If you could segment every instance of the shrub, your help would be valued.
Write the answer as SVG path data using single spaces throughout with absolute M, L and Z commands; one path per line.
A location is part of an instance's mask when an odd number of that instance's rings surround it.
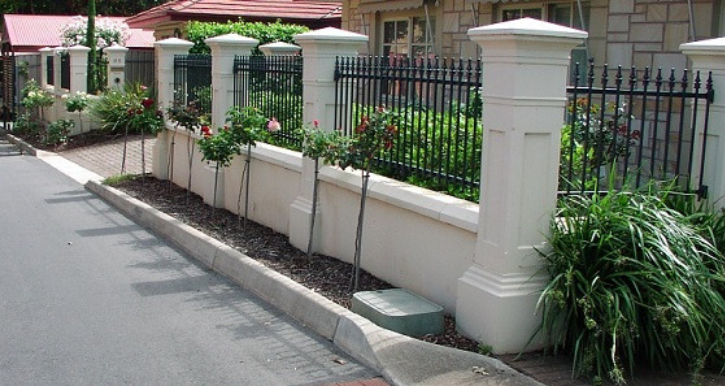
M 25 113 L 19 115 L 12 127 L 13 133 L 17 135 L 33 137 L 39 135 L 40 129 L 39 124 L 31 119 L 29 113 Z
M 21 97 L 22 95 L 21 103 L 26 109 L 31 110 L 37 108 L 49 107 L 53 105 L 54 101 L 53 96 L 40 88 L 35 80 L 31 79 L 21 91 Z
M 600 182 L 600 176 L 608 174 L 605 169 L 614 170 L 616 165 L 627 166 L 639 143 L 641 134 L 639 130 L 632 129 L 626 124 L 635 117 L 628 117 L 625 104 L 618 106 L 613 102 L 607 103 L 604 107 L 591 103 L 588 98 L 579 98 L 567 108 L 572 122 L 562 127 L 560 165 L 560 190 L 579 190 L 590 191 L 595 190 Z
M 240 21 L 224 23 L 190 21 L 187 25 L 187 39 L 195 44 L 189 53 L 209 53 L 210 49 L 204 42 L 205 39 L 216 36 L 233 33 L 252 38 L 257 39 L 261 45 L 280 41 L 291 43 L 294 35 L 310 31 L 307 27 L 295 24 L 283 23 L 279 20 L 273 23 L 251 22 Z M 256 54 L 262 53 L 257 49 L 255 49 Z
M 539 308 L 543 313 L 542 330 L 556 349 L 564 349 L 573 355 L 574 375 L 592 374 L 597 382 L 607 378 L 616 383 L 624 383 L 625 373 L 633 374 L 635 358 L 646 360 L 656 367 L 687 369 L 697 372 L 709 361 L 722 365 L 725 355 L 725 301 L 724 297 L 725 258 L 705 235 L 713 233 L 704 222 L 694 225 L 692 217 L 666 206 L 667 194 L 610 192 L 603 196 L 572 196 L 562 200 L 552 228 L 551 251 L 544 256 L 551 279 L 539 298 Z
M 57 145 L 67 143 L 69 136 L 71 128 L 75 126 L 74 121 L 66 119 L 60 119 L 50 124 L 47 131 L 47 135 L 43 139 L 43 143 L 46 145 Z
M 119 133 L 125 131 L 127 127 L 129 133 L 141 133 L 142 130 L 146 132 L 154 133 L 163 126 L 163 121 L 153 99 L 151 90 L 139 84 L 126 84 L 124 92 L 113 90 L 103 93 L 97 102 L 91 106 L 90 113 L 102 123 L 102 130 L 114 133 Z M 147 101 L 151 102 L 147 108 Z

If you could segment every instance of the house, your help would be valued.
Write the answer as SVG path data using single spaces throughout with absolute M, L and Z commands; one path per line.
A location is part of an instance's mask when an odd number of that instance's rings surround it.
M 2 45 L 0 63 L 2 69 L 1 92 L 0 98 L 11 111 L 15 111 L 18 103 L 18 93 L 24 85 L 25 80 L 40 77 L 40 59 L 39 50 L 46 47 L 57 47 L 61 45 L 61 29 L 71 22 L 75 16 L 67 15 L 49 15 L 3 14 Z M 147 57 L 153 55 L 154 39 L 152 31 L 131 27 L 128 31 L 128 39 L 125 44 L 135 55 Z M 108 19 L 118 22 L 124 22 L 126 17 L 109 17 Z M 22 69 L 18 66 L 22 61 L 28 67 Z M 29 73 L 24 76 L 18 76 L 25 71 Z M 153 63 L 151 63 L 151 75 L 153 72 Z
M 173 0 L 130 17 L 126 21 L 130 27 L 137 28 L 153 29 L 157 40 L 172 37 L 183 37 L 184 27 L 188 21 L 221 22 L 236 21 L 241 18 L 248 22 L 274 22 L 278 20 L 285 22 L 303 25 L 313 29 L 317 29 L 330 26 L 339 28 L 341 24 L 341 15 L 342 5 L 339 0 L 328 0 L 324 1 L 310 0 Z
M 15 54 L 30 53 L 36 53 L 44 47 L 57 47 L 61 45 L 60 31 L 66 25 L 71 22 L 74 16 L 66 15 L 47 15 L 7 14 L 3 16 L 4 26 L 2 33 L 3 52 L 11 52 Z M 136 28 L 131 28 L 127 31 L 129 37 L 125 44 L 126 48 L 138 50 L 153 50 L 154 39 L 152 31 Z M 123 17 L 107 17 L 115 22 L 125 22 L 127 18 Z
M 470 28 L 523 17 L 530 17 L 588 31 L 589 37 L 585 45 L 576 49 L 572 56 L 579 60 L 593 58 L 597 66 L 606 63 L 625 67 L 685 68 L 687 61 L 678 49 L 681 43 L 720 36 L 723 32 L 723 2 L 719 0 L 680 0 L 668 1 L 646 0 L 569 0 L 562 1 L 495 0 L 343 0 L 342 28 L 371 36 L 368 53 L 376 55 L 434 55 L 452 57 L 478 57 L 477 46 L 468 39 L 467 32 Z

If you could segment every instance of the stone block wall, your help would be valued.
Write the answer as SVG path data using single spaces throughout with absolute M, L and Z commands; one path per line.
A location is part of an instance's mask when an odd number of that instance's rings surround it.
M 639 70 L 648 67 L 668 69 L 673 68 L 681 69 L 687 67 L 687 59 L 679 50 L 680 44 L 691 41 L 688 2 L 676 1 L 642 0 L 609 0 L 606 28 L 606 56 L 594 55 L 598 64 L 608 63 L 625 67 L 636 66 Z M 693 0 L 695 27 L 698 40 L 717 36 L 716 28 L 718 24 L 715 15 L 720 12 L 714 0 Z

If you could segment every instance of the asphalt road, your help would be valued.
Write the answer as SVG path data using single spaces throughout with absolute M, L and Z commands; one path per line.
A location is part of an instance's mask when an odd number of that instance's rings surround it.
M 285 386 L 320 385 L 374 377 L 374 373 L 345 356 L 329 343 L 224 278 L 199 265 L 111 208 L 80 185 L 34 157 L 17 155 L 6 143 L 0 143 L 0 385 L 244 385 Z

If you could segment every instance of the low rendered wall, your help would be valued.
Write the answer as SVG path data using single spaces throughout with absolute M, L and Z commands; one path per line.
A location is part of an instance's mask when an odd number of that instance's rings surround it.
M 69 113 L 66 108 L 66 102 L 63 98 L 63 95 L 69 94 L 67 90 L 55 91 L 53 86 L 48 86 L 45 90 L 54 96 L 54 105 L 44 109 L 43 119 L 49 124 L 60 119 L 67 119 L 72 120 L 75 124 L 72 129 L 71 127 L 70 136 L 81 134 L 81 126 L 80 121 L 82 118 L 82 131 L 85 132 L 101 128 L 101 123 L 91 117 L 88 111 L 90 107 L 85 110 L 80 116 L 77 112 L 73 113 Z M 98 96 L 92 95 L 87 96 L 92 103 L 98 100 Z
M 370 183 L 369 197 L 366 205 L 365 222 L 361 261 L 364 269 L 395 286 L 406 288 L 443 306 L 447 312 L 455 313 L 457 281 L 472 263 L 475 250 L 478 208 L 475 204 L 373 174 Z M 259 144 L 251 150 L 249 219 L 286 235 L 290 234 L 290 207 L 300 194 L 301 182 L 302 157 L 300 153 L 264 144 Z M 317 238 L 318 252 L 349 262 L 353 260 L 361 182 L 360 173 L 324 166 L 320 172 Z M 244 159 L 243 155 L 235 157 L 231 166 L 225 169 L 219 179 L 217 204 L 236 214 L 238 206 L 244 212 L 244 199 L 238 204 Z M 170 129 L 159 137 L 156 146 L 165 146 L 171 150 L 171 139 L 175 131 L 173 182 L 186 188 L 188 175 L 187 130 Z M 192 167 L 192 191 L 202 196 L 208 204 L 213 202 L 214 167 L 201 160 L 201 156 L 197 148 Z M 164 170 L 169 156 L 153 159 L 155 171 Z M 199 138 L 192 134 L 193 141 Z M 162 150 L 154 154 L 165 154 Z

